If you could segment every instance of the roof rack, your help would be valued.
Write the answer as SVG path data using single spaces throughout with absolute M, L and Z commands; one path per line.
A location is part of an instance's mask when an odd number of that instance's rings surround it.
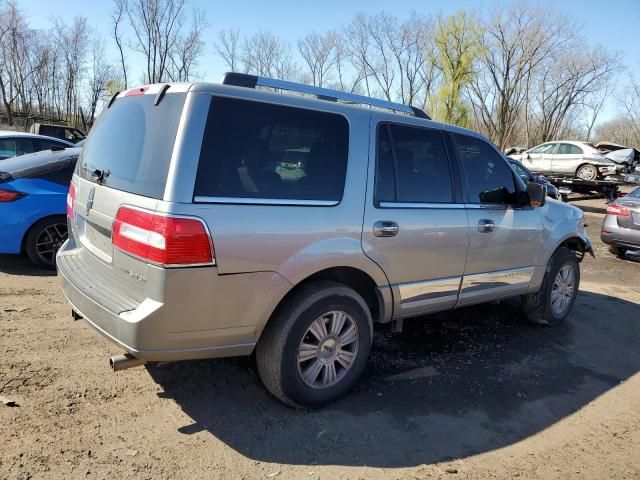
M 319 99 L 336 102 L 341 100 L 345 103 L 367 105 L 404 113 L 420 118 L 431 119 L 424 111 L 419 108 L 402 104 L 355 94 L 298 83 L 241 73 L 233 72 L 227 72 L 220 79 L 221 84 L 250 88 L 254 88 L 257 86 L 278 89 L 313 95 Z

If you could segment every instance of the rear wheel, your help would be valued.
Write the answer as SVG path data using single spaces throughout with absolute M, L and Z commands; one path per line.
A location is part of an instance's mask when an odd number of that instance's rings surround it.
M 41 220 L 35 223 L 30 229 L 25 238 L 24 248 L 27 255 L 32 262 L 38 266 L 49 269 L 55 269 L 56 265 L 56 255 L 59 249 L 67 239 L 68 235 L 66 217 L 62 216 L 53 216 Z
M 562 247 L 557 250 L 549 261 L 543 282 L 540 289 L 537 293 L 524 295 L 524 311 L 528 319 L 534 323 L 546 325 L 554 325 L 563 321 L 571 311 L 578 293 L 580 278 L 580 272 L 578 260 L 574 252 L 566 248 Z
M 589 164 L 585 164 L 580 166 L 576 172 L 577 177 L 583 180 L 591 181 L 596 180 L 598 176 L 598 172 L 597 168 L 593 165 Z
M 619 258 L 624 258 L 627 249 L 626 249 L 622 247 L 612 246 L 610 248 L 610 252 L 617 256 Z
M 280 306 L 262 334 L 256 350 L 256 357 L 259 374 L 267 389 L 280 400 L 292 406 L 301 407 L 315 407 L 336 399 L 350 390 L 362 373 L 369 355 L 372 339 L 372 320 L 370 311 L 364 300 L 354 290 L 335 282 L 315 282 L 303 287 Z

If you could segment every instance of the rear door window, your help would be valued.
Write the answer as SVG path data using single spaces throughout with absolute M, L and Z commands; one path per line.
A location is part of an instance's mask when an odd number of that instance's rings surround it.
M 342 115 L 286 106 L 220 97 L 214 97 L 211 104 L 201 152 L 195 188 L 195 196 L 256 199 L 309 200 L 339 202 L 343 193 L 347 167 L 349 130 L 347 121 Z
M 583 153 L 581 148 L 575 145 L 563 143 L 559 145 L 558 154 L 564 154 L 579 155 Z
M 470 202 L 475 204 L 490 203 L 487 199 L 493 191 L 500 189 L 506 189 L 506 198 L 511 199 L 515 197 L 516 191 L 514 173 L 505 160 L 485 141 L 478 138 L 459 134 L 455 134 L 456 145 L 465 170 Z
M 187 93 L 171 93 L 170 89 L 158 105 L 154 105 L 155 95 L 148 94 L 118 98 L 99 118 L 85 144 L 78 162 L 78 176 L 93 182 L 99 176 L 91 173 L 103 173 L 103 184 L 112 188 L 140 195 L 159 199 L 163 197 L 176 134 Z
M 378 143 L 376 185 L 376 202 L 451 203 L 453 199 L 452 177 L 448 158 L 442 134 L 436 130 L 392 124 L 388 125 L 382 124 L 378 130 Z

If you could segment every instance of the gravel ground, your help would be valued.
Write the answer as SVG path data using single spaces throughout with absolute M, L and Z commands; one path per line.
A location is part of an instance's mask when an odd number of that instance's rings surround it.
M 325 408 L 312 412 L 291 410 L 270 397 L 260 383 L 252 359 L 230 359 L 166 364 L 110 373 L 106 359 L 119 350 L 81 322 L 73 322 L 56 277 L 31 268 L 23 258 L 0 255 L 0 398 L 9 405 L 0 404 L 0 479 L 124 478 L 290 479 L 573 478 L 640 478 L 640 256 L 614 257 L 598 239 L 602 215 L 586 215 L 598 259 L 584 259 L 581 292 L 569 321 L 557 328 L 539 328 L 525 323 L 514 304 L 502 303 L 466 309 L 410 322 L 402 334 L 391 334 L 387 328 L 376 331 L 371 362 L 353 394 Z

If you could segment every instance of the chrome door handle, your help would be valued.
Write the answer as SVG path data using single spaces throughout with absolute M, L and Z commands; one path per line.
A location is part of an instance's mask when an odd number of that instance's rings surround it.
M 495 229 L 495 225 L 494 221 L 487 219 L 481 219 L 478 223 L 478 231 L 482 233 L 490 233 L 494 231 Z
M 399 231 L 399 227 L 397 223 L 392 221 L 379 221 L 374 224 L 373 232 L 376 237 L 389 237 L 396 236 Z

